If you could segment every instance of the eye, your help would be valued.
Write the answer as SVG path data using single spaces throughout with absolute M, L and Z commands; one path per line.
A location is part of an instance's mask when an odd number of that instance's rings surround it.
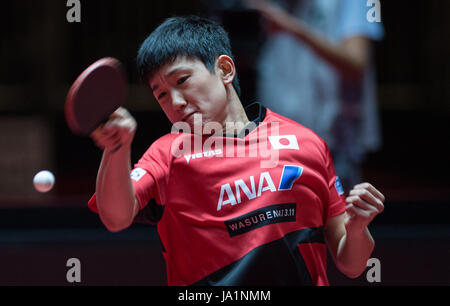
M 158 95 L 158 100 L 159 100 L 166 96 L 166 92 L 163 92 Z
M 177 85 L 180 85 L 184 83 L 189 77 L 190 76 L 185 76 L 183 77 L 179 79 L 178 78 Z

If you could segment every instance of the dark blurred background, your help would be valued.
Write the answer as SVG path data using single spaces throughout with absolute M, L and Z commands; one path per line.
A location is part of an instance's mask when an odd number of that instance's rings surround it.
M 184 14 L 198 14 L 213 16 L 222 22 L 231 35 L 245 105 L 255 100 L 255 63 L 263 37 L 258 17 L 251 12 L 234 9 L 227 1 L 175 0 L 155 1 L 81 0 L 81 23 L 68 23 L 66 1 L 56 0 L 2 1 L 0 12 L 0 191 L 0 285 L 66 285 L 66 261 L 74 256 L 82 262 L 82 285 L 166 285 L 165 265 L 155 227 L 136 225 L 121 233 L 113 234 L 106 231 L 97 216 L 87 209 L 87 202 L 94 191 L 101 151 L 88 139 L 72 135 L 65 124 L 64 111 L 65 96 L 72 82 L 90 64 L 101 57 L 112 56 L 124 62 L 130 82 L 126 106 L 137 119 L 138 128 L 133 145 L 132 162 L 136 162 L 154 140 L 170 131 L 170 124 L 147 89 L 138 83 L 135 57 L 140 44 L 151 31 L 167 17 Z M 450 186 L 448 176 L 450 168 L 450 150 L 448 133 L 450 129 L 450 25 L 450 1 L 433 0 L 427 1 L 382 1 L 382 17 L 386 35 L 376 46 L 379 103 L 383 134 L 383 148 L 371 154 L 364 164 L 364 180 L 372 182 L 386 195 L 386 211 L 374 220 L 370 227 L 377 244 L 373 257 L 381 259 L 381 283 L 368 283 L 365 274 L 355 280 L 349 280 L 339 274 L 330 261 L 329 266 L 330 283 L 336 285 L 450 285 Z M 55 174 L 56 184 L 49 193 L 41 194 L 34 190 L 32 180 L 35 173 L 46 168 Z

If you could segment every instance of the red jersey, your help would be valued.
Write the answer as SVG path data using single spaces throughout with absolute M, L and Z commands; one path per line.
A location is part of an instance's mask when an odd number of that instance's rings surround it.
M 169 285 L 328 285 L 326 270 L 326 248 L 323 231 L 329 218 L 342 214 L 345 210 L 345 198 L 334 169 L 330 153 L 325 142 L 310 130 L 303 126 L 257 105 L 263 114 L 257 126 L 244 137 L 202 137 L 191 134 L 168 134 L 155 141 L 135 166 L 131 174 L 132 181 L 141 210 L 136 219 L 155 221 L 163 247 Z M 88 205 L 96 212 L 95 195 Z

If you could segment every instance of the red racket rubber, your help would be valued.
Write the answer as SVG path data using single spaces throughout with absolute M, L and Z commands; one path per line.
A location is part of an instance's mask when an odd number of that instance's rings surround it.
M 109 116 L 124 103 L 126 96 L 126 89 L 127 85 L 122 66 L 119 60 L 111 57 L 107 57 L 99 60 L 91 65 L 75 80 L 68 93 L 65 105 L 65 115 L 66 121 L 71 131 L 75 134 L 82 136 L 89 136 L 95 129 L 108 120 Z

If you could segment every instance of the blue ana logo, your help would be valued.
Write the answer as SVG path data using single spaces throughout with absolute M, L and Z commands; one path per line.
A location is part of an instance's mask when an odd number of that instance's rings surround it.
M 279 191 L 291 190 L 294 183 L 303 173 L 303 168 L 299 166 L 288 165 L 283 167 L 282 175 L 277 189 L 269 172 L 264 172 L 260 174 L 259 179 L 258 188 L 256 188 L 254 175 L 249 177 L 250 185 L 249 187 L 243 179 L 236 180 L 232 184 L 228 183 L 221 186 L 217 209 L 217 211 L 220 211 L 224 205 L 230 204 L 233 206 L 242 202 L 241 190 L 249 201 L 261 196 L 263 192 L 268 191 L 274 192 Z
M 302 175 L 303 169 L 302 167 L 298 166 L 294 166 L 288 165 L 290 166 L 284 166 L 282 176 L 278 190 L 288 190 L 292 189 L 293 183 Z

